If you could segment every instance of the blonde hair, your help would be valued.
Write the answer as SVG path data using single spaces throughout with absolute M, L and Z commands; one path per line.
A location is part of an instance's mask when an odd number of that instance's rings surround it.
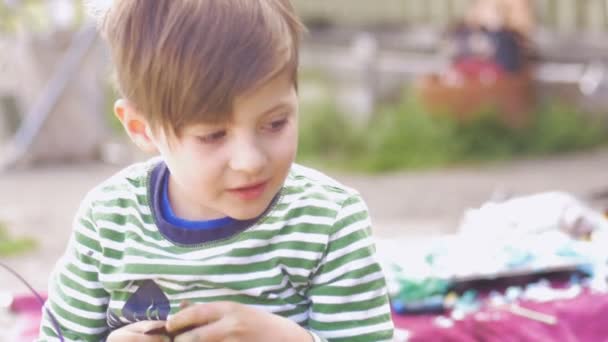
M 535 26 L 534 15 L 532 5 L 529 0 L 477 0 L 469 12 L 467 20 L 470 24 L 483 26 L 495 29 L 504 27 L 516 31 L 526 37 L 533 33 Z
M 101 21 L 101 30 L 110 47 L 120 93 L 142 113 L 155 129 L 159 127 L 170 130 L 177 136 L 186 125 L 203 122 L 219 122 L 229 120 L 234 100 L 238 96 L 282 72 L 290 73 L 296 86 L 300 36 L 304 29 L 289 0 L 115 0 Z

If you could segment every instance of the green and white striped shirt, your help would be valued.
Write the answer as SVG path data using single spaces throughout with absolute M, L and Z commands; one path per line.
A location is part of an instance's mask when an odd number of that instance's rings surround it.
M 293 166 L 280 193 L 265 214 L 237 233 L 215 241 L 193 245 L 177 244 L 159 229 L 155 213 L 151 176 L 160 162 L 156 159 L 125 169 L 91 191 L 86 197 L 74 221 L 74 230 L 66 252 L 54 270 L 45 307 L 56 317 L 66 341 L 103 341 L 112 329 L 143 319 L 165 319 L 179 310 L 179 303 L 185 300 L 195 303 L 219 301 L 234 301 L 285 317 L 308 329 L 318 341 L 391 341 L 393 329 L 384 276 L 376 259 L 367 207 L 357 192 L 316 171 L 297 165 Z M 49 315 L 45 312 L 38 341 L 58 341 Z

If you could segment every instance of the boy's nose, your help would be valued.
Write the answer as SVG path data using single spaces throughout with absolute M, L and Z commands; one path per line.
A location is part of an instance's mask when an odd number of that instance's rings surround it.
M 261 148 L 254 143 L 250 142 L 245 143 L 236 144 L 232 150 L 232 155 L 230 159 L 230 168 L 235 171 L 251 174 L 259 173 L 264 167 L 267 162 L 267 157 Z

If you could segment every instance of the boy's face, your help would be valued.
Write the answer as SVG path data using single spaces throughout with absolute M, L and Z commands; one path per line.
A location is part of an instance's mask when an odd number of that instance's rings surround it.
M 235 99 L 232 121 L 222 124 L 200 124 L 185 128 L 179 138 L 160 132 L 154 135 L 148 134 L 150 143 L 160 152 L 171 173 L 169 181 L 169 196 L 172 207 L 176 214 L 184 219 L 197 220 L 205 220 L 228 216 L 237 219 L 251 219 L 261 214 L 281 188 L 294 160 L 297 148 L 298 108 L 297 96 L 291 77 L 286 74 L 282 74 L 259 87 Z

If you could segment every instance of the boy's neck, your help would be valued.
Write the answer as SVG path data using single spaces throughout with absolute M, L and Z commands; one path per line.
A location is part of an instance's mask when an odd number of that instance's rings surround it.
M 226 215 L 208 208 L 203 207 L 196 205 L 196 201 L 189 199 L 177 183 L 174 182 L 170 173 L 168 175 L 168 196 L 169 202 L 173 211 L 174 215 L 182 219 L 192 221 L 207 221 L 225 218 Z

